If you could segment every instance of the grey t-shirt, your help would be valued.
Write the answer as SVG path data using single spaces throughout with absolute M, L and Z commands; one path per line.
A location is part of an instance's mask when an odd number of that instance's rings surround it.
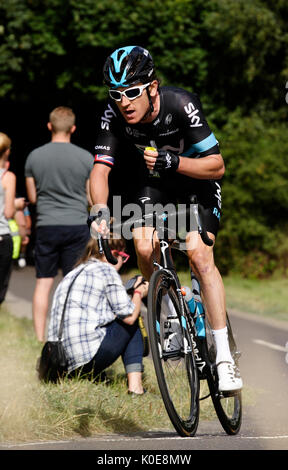
M 86 183 L 89 178 L 93 165 L 93 156 L 87 151 L 71 143 L 66 143 L 50 142 L 32 151 L 28 156 L 25 166 L 25 177 L 33 177 L 35 181 L 37 192 L 37 217 L 36 226 L 59 225 L 81 225 L 86 224 L 87 218 L 87 208 Z

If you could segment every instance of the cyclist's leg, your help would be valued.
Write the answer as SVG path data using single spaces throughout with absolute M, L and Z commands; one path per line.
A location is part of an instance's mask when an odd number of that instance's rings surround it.
M 222 278 L 214 261 L 213 247 L 206 246 L 198 234 L 195 242 L 195 234 L 187 234 L 187 241 L 188 253 L 191 267 L 194 273 L 200 282 L 202 294 L 208 319 L 215 337 L 217 348 L 217 363 L 223 361 L 233 361 L 230 351 L 227 334 L 226 321 L 226 310 L 225 291 Z M 209 237 L 215 240 L 215 235 L 208 231 Z
M 138 227 L 133 229 L 133 237 L 135 249 L 137 257 L 137 263 L 140 270 L 143 276 L 147 280 L 149 280 L 152 274 L 153 270 L 152 247 L 151 242 L 153 236 L 156 247 L 158 248 L 158 242 L 155 234 L 153 235 L 154 227 Z
M 207 246 L 196 231 L 190 232 L 189 227 L 195 226 L 192 221 L 188 221 L 186 242 L 187 246 L 187 252 L 191 267 L 200 282 L 202 294 L 204 298 L 208 317 L 211 325 L 213 329 L 223 329 L 226 325 L 226 309 L 225 292 L 222 278 L 214 261 L 214 245 L 218 231 L 221 212 L 221 187 L 219 183 L 212 181 L 196 181 L 194 179 L 190 189 L 186 187 L 190 192 L 187 203 L 190 200 L 191 192 L 196 194 L 198 202 L 202 207 L 202 222 L 210 237 L 214 242 L 212 247 Z
M 188 233 L 186 238 L 187 250 L 191 267 L 196 276 L 199 280 L 201 285 L 201 289 L 205 302 L 208 318 L 213 329 L 223 329 L 226 325 L 226 311 L 225 292 L 222 278 L 215 264 L 214 259 L 213 247 L 209 247 L 203 243 L 200 235 L 193 233 Z M 215 241 L 215 235 L 208 231 L 208 236 Z
M 156 233 L 153 234 L 154 230 L 152 220 L 147 219 L 144 227 L 143 224 L 135 225 L 133 231 L 133 237 L 135 249 L 137 257 L 138 266 L 142 274 L 146 280 L 149 280 L 153 271 L 152 246 L 151 240 L 154 235 L 154 244 L 156 251 L 156 257 L 159 252 L 159 245 Z M 140 189 L 135 197 L 134 202 L 139 206 L 139 211 L 143 216 L 152 213 L 156 205 L 162 205 L 163 207 L 167 204 L 168 200 L 167 196 L 160 181 L 153 182 L 147 181 Z
M 216 357 L 216 361 L 219 378 L 219 389 L 226 391 L 241 388 L 242 384 L 241 379 L 236 378 L 233 367 L 234 363 L 230 352 L 226 322 L 226 306 L 225 291 L 223 281 L 218 269 L 215 264 L 214 259 L 214 244 L 211 248 L 204 244 L 200 236 L 194 232 L 187 235 L 188 254 L 191 267 L 200 282 L 202 294 L 204 299 L 207 314 L 214 336 L 217 350 Z M 204 225 L 209 237 L 215 241 L 218 230 L 221 211 L 221 188 L 219 183 L 211 181 L 207 182 L 203 182 L 197 195 L 198 201 L 204 208 L 202 216 Z

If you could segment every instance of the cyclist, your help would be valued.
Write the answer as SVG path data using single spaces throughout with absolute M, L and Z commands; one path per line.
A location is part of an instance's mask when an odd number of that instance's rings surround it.
M 146 204 L 190 203 L 191 194 L 196 194 L 199 203 L 204 207 L 203 218 L 208 234 L 215 243 L 221 211 L 221 180 L 225 169 L 218 143 L 205 118 L 198 96 L 176 87 L 161 87 L 156 75 L 153 59 L 147 50 L 138 46 L 130 46 L 117 49 L 106 60 L 103 71 L 105 84 L 109 86 L 109 99 L 97 133 L 95 164 L 90 176 L 91 196 L 94 206 L 101 209 L 103 219 L 98 229 L 103 230 L 110 214 L 107 208 L 109 192 L 108 177 L 117 159 L 124 166 L 128 156 L 123 153 L 123 145 L 130 144 L 139 150 L 141 168 L 137 193 L 134 200 L 144 211 Z M 195 232 L 189 232 L 186 237 L 190 265 L 200 281 L 209 319 L 214 332 L 217 349 L 217 367 L 219 378 L 219 390 L 225 391 L 242 389 L 242 380 L 236 372 L 229 348 L 226 324 L 225 292 L 221 276 L 214 262 L 213 248 L 204 244 L 200 236 L 195 241 Z M 151 245 L 152 227 L 134 227 L 133 236 L 139 267 L 144 277 L 149 280 L 152 273 Z

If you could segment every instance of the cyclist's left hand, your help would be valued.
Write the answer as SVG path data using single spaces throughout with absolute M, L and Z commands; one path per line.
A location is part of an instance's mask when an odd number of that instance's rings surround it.
M 145 149 L 144 154 L 144 158 L 146 162 L 147 167 L 149 170 L 164 171 L 168 170 L 172 171 L 176 171 L 179 165 L 179 156 L 171 152 L 166 150 L 162 150 L 154 151 Z
M 175 154 L 170 151 L 164 150 L 159 150 L 158 152 L 158 156 L 155 163 L 154 168 L 154 170 L 159 171 L 163 170 L 176 171 L 179 165 L 179 156 Z
M 149 149 L 151 148 L 146 148 L 144 152 L 144 159 L 149 170 L 153 170 L 154 168 L 155 163 L 158 156 L 158 153 L 156 149 L 155 150 Z

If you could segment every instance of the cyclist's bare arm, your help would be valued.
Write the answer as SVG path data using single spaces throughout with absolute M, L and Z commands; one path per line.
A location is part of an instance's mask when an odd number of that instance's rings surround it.
M 221 179 L 225 171 L 225 167 L 223 159 L 221 154 L 213 154 L 204 157 L 195 159 L 181 156 L 179 158 L 179 165 L 176 171 L 181 174 L 188 176 L 192 178 L 201 179 Z M 145 150 L 144 154 L 144 158 L 148 169 L 153 170 L 158 155 L 158 151 Z
M 108 179 L 111 168 L 105 165 L 101 164 L 95 164 L 91 172 L 90 177 L 90 191 L 92 206 L 92 211 L 94 216 L 102 208 L 107 208 L 107 205 L 109 193 L 109 184 Z M 96 231 L 104 235 L 108 232 L 106 220 L 102 220 L 99 226 L 95 221 L 92 224 L 92 228 Z
M 93 205 L 90 193 L 90 182 L 89 178 L 86 182 L 86 193 L 87 201 L 90 207 L 91 206 Z
M 202 158 L 194 159 L 189 158 L 180 156 L 180 161 L 179 166 L 177 170 L 178 173 L 194 178 L 201 179 L 220 179 L 223 177 L 225 170 L 224 162 L 221 154 L 213 154 Z
M 108 179 L 111 168 L 105 165 L 101 164 L 95 164 L 90 175 L 90 192 L 93 205 L 97 204 L 100 207 L 106 207 L 108 199 L 109 193 L 109 188 Z

